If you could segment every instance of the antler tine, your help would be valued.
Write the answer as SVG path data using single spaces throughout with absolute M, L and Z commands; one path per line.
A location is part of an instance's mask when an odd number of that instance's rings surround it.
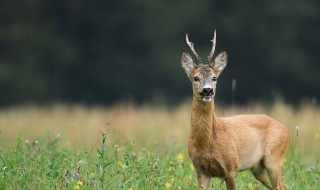
M 195 50 L 194 48 L 194 44 L 193 43 L 189 41 L 188 36 L 188 34 L 186 34 L 186 42 L 192 51 L 196 58 L 198 62 L 198 63 L 202 63 L 202 62 L 199 56 Z
M 216 29 L 214 32 L 214 36 L 212 40 L 211 39 L 212 43 L 212 49 L 210 53 L 209 54 L 208 58 L 207 59 L 207 63 L 210 64 L 211 64 L 212 59 L 215 51 L 216 43 Z

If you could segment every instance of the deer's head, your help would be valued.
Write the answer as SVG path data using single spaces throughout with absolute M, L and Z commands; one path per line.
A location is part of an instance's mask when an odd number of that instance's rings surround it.
M 189 41 L 187 34 L 186 37 L 186 41 L 191 50 L 196 58 L 196 63 L 192 58 L 186 51 L 182 51 L 181 56 L 181 62 L 182 66 L 187 74 L 192 83 L 193 89 L 193 97 L 200 102 L 207 103 L 211 102 L 215 95 L 216 90 L 217 80 L 220 74 L 227 64 L 227 52 L 224 50 L 221 52 L 213 59 L 215 49 L 216 39 L 216 32 L 215 30 L 214 35 L 212 42 L 212 48 L 210 52 L 206 62 L 203 63 L 194 48 L 193 43 Z

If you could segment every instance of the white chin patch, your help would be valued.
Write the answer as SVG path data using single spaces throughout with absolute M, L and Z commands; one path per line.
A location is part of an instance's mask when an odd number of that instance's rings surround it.
M 211 96 L 205 96 L 204 98 L 203 96 L 203 101 L 206 102 L 211 102 L 212 99 Z

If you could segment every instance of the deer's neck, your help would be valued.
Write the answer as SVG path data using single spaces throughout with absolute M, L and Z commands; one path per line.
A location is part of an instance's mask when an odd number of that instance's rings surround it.
M 206 148 L 210 148 L 213 142 L 213 136 L 215 132 L 216 124 L 215 114 L 214 101 L 211 102 L 207 104 L 204 104 L 194 99 L 192 103 L 191 125 L 190 137 L 189 137 L 192 144 L 199 150 L 205 150 Z

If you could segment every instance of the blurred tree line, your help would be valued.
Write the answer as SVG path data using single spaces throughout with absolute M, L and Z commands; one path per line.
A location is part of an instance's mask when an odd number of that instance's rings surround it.
M 91 104 L 99 103 L 106 104 L 128 99 L 138 102 L 179 102 L 192 95 L 191 86 L 180 65 L 179 55 L 182 49 L 190 51 L 185 43 L 186 32 L 204 60 L 211 49 L 211 41 L 214 29 L 217 29 L 217 51 L 227 47 L 229 58 L 228 66 L 221 76 L 218 83 L 217 98 L 228 103 L 234 93 L 236 102 L 242 103 L 258 100 L 270 101 L 279 94 L 287 101 L 295 103 L 304 98 L 320 98 L 320 52 L 320 1 L 315 0 L 253 1 L 229 0 L 221 1 L 191 0 L 161 1 L 139 0 L 111 0 L 107 1 L 89 0 L 30 0 L 26 1 L 16 0 L 1 0 L 0 5 L 0 102 L 1 106 L 30 102 L 41 103 L 64 102 L 79 102 Z M 231 87 L 232 80 L 236 80 L 236 91 L 232 92 Z

